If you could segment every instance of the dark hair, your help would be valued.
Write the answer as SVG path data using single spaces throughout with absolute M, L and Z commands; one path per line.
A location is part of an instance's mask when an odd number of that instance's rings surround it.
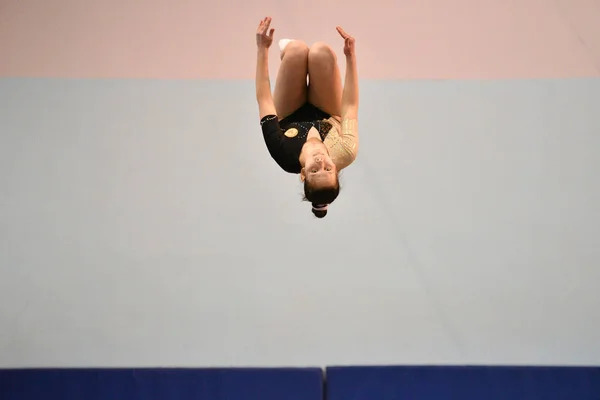
M 304 200 L 312 202 L 312 213 L 318 218 L 324 218 L 327 214 L 327 210 L 320 210 L 315 208 L 325 205 L 331 204 L 338 196 L 340 189 L 339 181 L 336 176 L 336 182 L 334 187 L 315 188 L 310 185 L 306 179 L 304 182 Z

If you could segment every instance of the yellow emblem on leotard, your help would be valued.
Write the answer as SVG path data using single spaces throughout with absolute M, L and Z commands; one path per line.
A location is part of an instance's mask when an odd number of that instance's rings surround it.
M 297 136 L 298 132 L 299 131 L 295 128 L 291 128 L 289 129 L 284 132 L 285 136 L 291 138 Z

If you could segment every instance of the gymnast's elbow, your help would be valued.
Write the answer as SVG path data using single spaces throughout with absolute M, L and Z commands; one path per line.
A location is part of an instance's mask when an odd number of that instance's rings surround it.
M 277 114 L 272 97 L 269 95 L 270 96 L 265 96 L 258 98 L 257 99 L 259 111 L 259 115 L 260 119 L 261 119 L 268 115 L 277 115 Z
M 256 98 L 257 102 L 272 100 L 272 95 L 271 91 L 270 82 L 268 78 L 257 78 L 256 83 Z
M 356 102 L 347 102 L 343 104 L 342 105 L 342 119 L 345 120 L 356 120 L 358 117 L 358 103 Z

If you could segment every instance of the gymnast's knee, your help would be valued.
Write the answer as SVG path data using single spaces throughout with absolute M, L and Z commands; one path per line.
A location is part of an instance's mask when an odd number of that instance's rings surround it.
M 292 58 L 296 61 L 302 61 L 306 62 L 309 53 L 309 49 L 306 43 L 300 40 L 293 40 L 287 44 L 281 53 L 281 59 L 285 58 L 288 59 Z
M 324 63 L 337 62 L 337 58 L 335 53 L 333 49 L 327 44 L 323 42 L 315 42 L 310 48 L 308 54 L 309 62 L 315 62 Z

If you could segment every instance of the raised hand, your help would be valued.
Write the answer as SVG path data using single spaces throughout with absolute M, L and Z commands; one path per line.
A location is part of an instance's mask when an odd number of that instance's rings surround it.
M 260 23 L 257 29 L 256 36 L 257 47 L 267 48 L 268 49 L 273 42 L 274 27 L 269 30 L 272 19 L 271 17 L 265 17 Z
M 339 26 L 337 26 L 336 29 L 340 35 L 341 35 L 344 40 L 344 53 L 347 57 L 350 56 L 354 56 L 355 54 L 355 39 L 347 33 Z

